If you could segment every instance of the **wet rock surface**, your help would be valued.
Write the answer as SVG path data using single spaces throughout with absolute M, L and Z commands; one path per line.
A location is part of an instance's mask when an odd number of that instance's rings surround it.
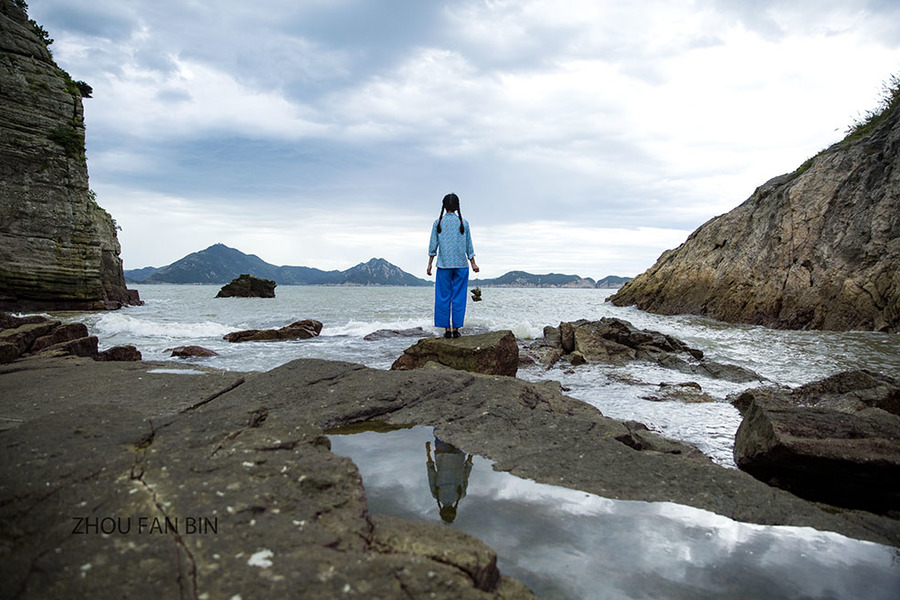
M 573 366 L 589 363 L 621 365 L 634 361 L 646 361 L 687 374 L 701 375 L 738 383 L 761 382 L 765 379 L 751 370 L 734 365 L 729 365 L 705 359 L 702 351 L 692 348 L 676 338 L 655 331 L 638 329 L 628 322 L 621 319 L 605 317 L 598 321 L 581 320 L 561 323 L 558 328 L 545 327 L 543 339 L 530 344 L 527 350 L 534 360 L 549 367 L 566 357 Z
M 216 298 L 228 298 L 232 297 L 255 298 L 274 298 L 276 283 L 274 280 L 259 278 L 249 274 L 242 274 L 223 287 L 217 293 Z
M 515 337 L 511 331 L 498 331 L 481 334 L 469 335 L 458 338 L 427 338 L 408 348 L 404 352 L 391 366 L 391 370 L 406 370 L 424 367 L 429 363 L 434 363 L 455 369 L 476 373 L 513 376 L 517 373 L 519 362 L 519 352 Z
M 529 591 L 497 572 L 496 555 L 479 541 L 441 526 L 369 518 L 359 473 L 351 460 L 333 455 L 321 428 L 308 417 L 309 406 L 302 396 L 271 398 L 258 388 L 224 406 L 220 402 L 260 376 L 213 372 L 187 376 L 148 372 L 158 365 L 97 363 L 72 357 L 57 360 L 35 359 L 0 372 L 4 414 L 20 415 L 0 437 L 0 517 L 5 525 L 0 534 L 0 596 L 39 598 L 108 597 L 111 593 L 141 597 L 341 597 L 349 593 L 374 598 L 414 597 L 457 598 L 532 598 Z M 303 368 L 317 379 L 323 371 Z
M 427 337 L 432 337 L 432 333 L 428 332 L 421 327 L 418 327 L 401 330 L 391 329 L 383 329 L 375 331 L 364 336 L 364 340 L 371 341 L 393 338 L 404 337 L 416 337 L 420 338 Z
M 744 419 L 736 435 L 734 451 L 735 460 L 739 468 L 772 485 L 789 490 L 801 497 L 831 504 L 900 516 L 900 417 L 877 406 L 892 408 L 900 390 L 896 380 L 864 371 L 856 371 L 840 374 L 791 390 L 765 388 L 743 392 L 737 402 L 744 407 Z
M 707 393 L 703 391 L 701 386 L 695 382 L 688 382 L 675 384 L 663 383 L 659 384 L 655 393 L 641 397 L 646 400 L 659 402 L 668 401 L 676 401 L 690 404 L 695 403 L 700 403 L 715 402 L 715 399 Z
M 326 430 L 374 422 L 436 426 L 449 444 L 492 459 L 499 470 L 616 499 L 678 502 L 753 523 L 810 526 L 880 543 L 900 544 L 900 522 L 873 513 L 821 506 L 760 482 L 746 473 L 717 466 L 693 447 L 659 437 L 638 423 L 624 423 L 603 417 L 595 408 L 563 395 L 558 385 L 533 384 L 510 377 L 476 374 L 447 368 L 381 371 L 354 364 L 308 359 L 294 361 L 266 373 L 247 374 L 211 371 L 190 375 L 151 372 L 170 363 L 103 363 L 77 357 L 32 358 L 0 367 L 0 407 L 6 420 L 0 443 L 0 596 L 46 598 L 101 597 L 124 582 L 136 597 L 283 597 L 302 593 L 308 597 L 338 597 L 352 592 L 370 597 L 529 598 L 527 590 L 496 572 L 496 556 L 482 544 L 441 525 L 412 523 L 368 516 L 364 490 L 354 463 L 330 453 Z M 95 529 L 76 534 L 73 529 L 93 523 Z
M 245 330 L 229 333 L 222 338 L 233 343 L 252 341 L 268 341 L 302 339 L 308 339 L 318 336 L 322 330 L 323 324 L 317 320 L 306 319 L 289 324 L 290 325 L 277 329 L 255 330 Z
M 200 346 L 192 345 L 187 346 L 179 346 L 166 351 L 171 351 L 170 357 L 188 358 L 193 357 L 209 357 L 220 356 L 217 352 Z
M 0 364 L 9 363 L 23 357 L 39 355 L 52 356 L 62 356 L 71 355 L 91 358 L 102 361 L 130 361 L 141 360 L 141 353 L 133 346 L 117 346 L 101 352 L 98 348 L 98 338 L 89 334 L 87 327 L 81 323 L 72 323 L 66 324 L 40 316 L 21 318 L 0 312 Z

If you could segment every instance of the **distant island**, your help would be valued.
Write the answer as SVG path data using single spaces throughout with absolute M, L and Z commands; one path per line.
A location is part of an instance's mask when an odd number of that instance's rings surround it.
M 220 243 L 197 252 L 192 253 L 169 265 L 162 267 L 147 267 L 123 271 L 128 283 L 150 284 L 226 284 L 245 272 L 261 278 L 272 279 L 279 285 L 392 286 L 432 286 L 432 282 L 412 275 L 382 258 L 375 258 L 342 271 L 336 270 L 326 271 L 306 266 L 278 266 L 270 264 L 255 255 L 247 254 Z M 536 275 L 520 271 L 512 271 L 494 279 L 470 279 L 470 287 L 584 288 L 618 288 L 631 278 L 608 276 L 598 281 L 573 275 L 548 274 Z
M 596 288 L 611 289 L 620 287 L 632 278 L 613 276 L 608 276 L 596 281 L 591 278 L 583 278 L 577 275 L 558 274 L 554 273 L 537 275 L 521 271 L 511 271 L 495 279 L 470 279 L 470 286 L 485 287 L 503 287 L 554 288 Z
M 247 254 L 219 243 L 197 252 L 192 253 L 169 265 L 159 268 L 149 267 L 125 271 L 126 282 L 149 284 L 226 284 L 245 272 L 261 278 L 274 280 L 278 285 L 333 285 L 356 286 L 378 285 L 387 286 L 431 286 L 431 282 L 411 275 L 382 258 L 375 258 L 342 271 L 334 270 L 328 271 L 302 266 L 277 266 L 266 262 L 257 256 Z

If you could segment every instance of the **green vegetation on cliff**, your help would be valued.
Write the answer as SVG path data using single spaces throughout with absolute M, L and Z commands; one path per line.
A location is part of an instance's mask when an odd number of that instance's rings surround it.
M 900 105 L 900 74 L 893 74 L 882 85 L 882 96 L 875 108 L 864 113 L 847 128 L 845 138 L 835 145 L 850 143 L 863 139 L 875 131 L 879 124 L 883 122 L 891 111 Z M 797 175 L 805 173 L 817 158 L 831 148 L 826 148 L 802 163 L 793 173 Z
M 883 85 L 882 97 L 875 109 L 866 112 L 847 129 L 847 136 L 844 141 L 854 141 L 870 135 L 880 123 L 884 121 L 891 110 L 900 106 L 900 73 L 892 75 Z

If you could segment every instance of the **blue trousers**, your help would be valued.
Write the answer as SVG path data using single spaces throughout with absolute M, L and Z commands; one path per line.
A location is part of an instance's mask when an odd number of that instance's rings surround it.
M 452 327 L 457 328 L 462 327 L 464 322 L 467 298 L 467 286 L 469 274 L 469 268 L 438 268 L 436 273 L 434 319 L 435 327 L 450 328 L 452 314 Z

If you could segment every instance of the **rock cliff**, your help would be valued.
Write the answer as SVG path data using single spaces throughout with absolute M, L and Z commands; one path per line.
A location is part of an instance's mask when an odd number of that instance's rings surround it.
M 126 289 L 115 224 L 110 215 L 98 206 L 89 186 L 84 144 L 84 124 L 81 89 L 78 84 L 56 65 L 37 27 L 30 22 L 20 2 L 0 0 L 0 308 L 17 310 L 40 309 L 105 309 L 140 302 L 136 292 Z
M 791 329 L 804 329 L 900 331 L 900 102 L 894 102 L 867 136 L 838 143 L 807 162 L 795 172 L 769 180 L 739 207 L 702 225 L 678 248 L 664 252 L 653 267 L 622 287 L 610 300 L 618 306 L 635 305 L 640 309 L 663 314 L 698 314 L 729 322 L 739 322 Z

